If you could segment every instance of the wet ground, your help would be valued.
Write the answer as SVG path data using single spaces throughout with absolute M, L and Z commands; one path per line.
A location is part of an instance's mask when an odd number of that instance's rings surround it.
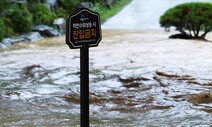
M 129 127 L 152 126 L 204 126 L 208 127 L 212 126 L 212 46 L 211 42 L 196 40 L 167 39 L 170 34 L 159 30 L 143 30 L 133 31 L 103 30 L 103 39 L 99 46 L 94 48 L 90 48 L 90 125 L 96 127 Z M 0 50 L 0 127 L 6 127 L 21 126 L 25 127 L 32 126 L 66 127 L 71 126 L 79 126 L 80 117 L 79 92 L 79 63 L 80 58 L 79 50 L 70 50 L 64 41 L 64 36 L 56 38 L 46 39 L 36 42 L 16 44 Z M 208 34 L 207 39 L 212 41 L 212 34 Z

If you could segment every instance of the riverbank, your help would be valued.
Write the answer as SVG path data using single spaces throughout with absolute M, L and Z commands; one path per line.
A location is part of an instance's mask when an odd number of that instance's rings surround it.
M 2 2 L 2 5 L 8 8 L 1 8 L 1 11 L 5 13 L 0 19 L 0 26 L 2 26 L 2 32 L 0 38 L 0 48 L 4 48 L 8 45 L 13 45 L 11 44 L 26 42 L 30 42 L 44 38 L 51 37 L 59 36 L 65 32 L 65 27 L 66 19 L 68 16 L 81 8 L 87 8 L 100 14 L 100 18 L 101 22 L 105 22 L 105 20 L 114 15 L 118 13 L 124 6 L 128 4 L 132 0 L 118 0 L 120 1 L 112 0 L 107 0 L 99 2 L 82 2 L 76 1 L 71 4 L 64 4 L 67 3 L 71 3 L 66 1 L 61 2 L 56 0 L 54 1 L 48 1 L 38 2 L 34 1 L 28 2 L 26 0 L 21 2 L 19 1 L 12 1 L 14 2 L 6 1 Z M 10 16 L 7 14 L 12 7 L 17 7 L 10 10 L 16 10 L 11 14 L 22 16 L 22 13 L 27 13 L 28 15 L 24 17 L 19 17 L 19 19 L 13 19 L 14 16 Z M 7 19 L 7 22 L 17 23 L 15 22 L 23 22 L 17 26 L 18 25 L 7 26 L 5 19 Z M 31 10 L 33 7 L 35 11 L 31 12 Z M 36 16 L 38 13 L 43 15 Z M 32 20 L 33 16 L 35 16 L 33 22 Z M 22 7 L 21 12 L 19 7 Z M 18 11 L 18 14 L 13 13 Z M 22 19 L 24 21 L 18 21 Z M 47 12 L 49 13 L 42 13 Z M 70 8 L 70 10 L 67 9 Z

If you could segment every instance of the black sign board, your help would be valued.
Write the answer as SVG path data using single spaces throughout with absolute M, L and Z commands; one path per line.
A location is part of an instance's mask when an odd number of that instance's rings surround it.
M 98 45 L 102 38 L 101 32 L 101 28 L 100 17 L 98 13 L 91 11 L 85 8 L 83 8 L 74 14 L 70 16 L 67 20 L 66 40 L 66 44 L 72 49 L 80 48 L 86 45 L 86 46 L 91 47 L 98 46 Z

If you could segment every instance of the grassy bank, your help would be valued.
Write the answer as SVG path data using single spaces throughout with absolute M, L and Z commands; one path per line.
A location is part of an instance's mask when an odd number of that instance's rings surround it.
M 110 6 L 110 8 L 107 7 L 102 5 L 101 3 L 96 3 L 94 9 L 94 11 L 98 12 L 100 14 L 101 18 L 101 22 L 105 22 L 107 19 L 116 14 L 126 5 L 130 2 L 132 1 L 130 0 L 120 0 L 114 4 Z

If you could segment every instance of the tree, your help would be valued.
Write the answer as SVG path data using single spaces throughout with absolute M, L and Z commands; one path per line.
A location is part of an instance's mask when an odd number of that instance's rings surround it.
M 31 31 L 32 25 L 32 18 L 26 6 L 19 4 L 12 4 L 8 10 L 5 11 L 7 11 L 4 18 L 3 18 L 5 22 L 6 23 L 7 23 L 6 25 L 11 27 L 15 33 L 23 33 Z
M 33 18 L 33 24 L 36 25 L 44 24 L 48 25 L 52 25 L 55 18 L 57 17 L 55 13 L 51 12 L 51 11 L 45 4 L 38 2 L 39 3 L 35 3 L 30 6 L 29 9 L 32 14 Z
M 212 30 L 212 3 L 202 2 L 193 2 L 189 3 L 186 3 L 178 5 L 166 11 L 160 18 L 160 23 L 162 27 L 168 28 L 172 26 L 176 27 L 176 29 L 180 31 L 182 35 L 192 38 L 201 39 L 199 38 L 204 39 L 206 35 L 206 34 Z M 201 32 L 202 30 L 202 34 L 200 34 Z
M 0 15 L 3 15 L 4 11 L 8 8 L 9 8 L 9 4 L 8 0 L 0 0 Z
M 0 42 L 3 38 L 8 37 L 14 34 L 14 32 L 11 26 L 8 25 L 4 22 L 7 22 L 8 19 L 6 18 L 0 18 Z
M 83 2 L 83 0 L 73 0 L 75 1 L 71 0 L 59 0 L 58 3 L 58 7 L 56 11 L 56 12 L 58 16 L 67 17 L 68 16 L 75 11 L 76 7 L 77 4 L 81 2 Z
M 1 26 L 0 33 L 1 33 L 0 36 L 0 41 L 4 38 L 5 34 L 4 30 L 5 28 L 4 22 L 0 17 L 0 28 Z

